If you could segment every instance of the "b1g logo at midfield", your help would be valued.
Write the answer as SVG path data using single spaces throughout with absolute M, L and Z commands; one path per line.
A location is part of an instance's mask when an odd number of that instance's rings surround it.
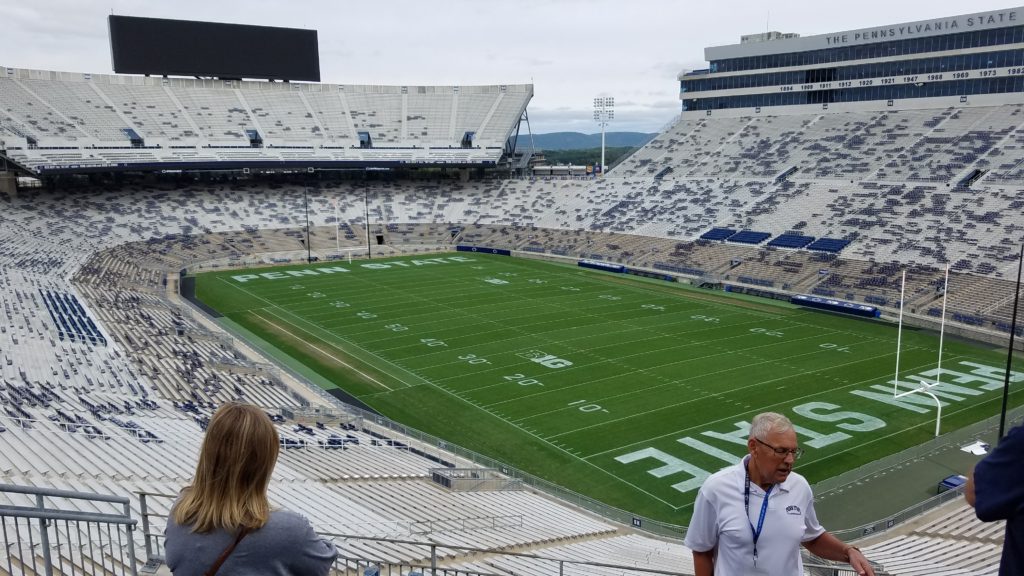
M 530 360 L 549 368 L 560 368 L 572 366 L 572 362 L 567 360 L 550 355 L 542 351 L 536 350 L 532 350 L 524 352 L 517 353 L 517 356 Z

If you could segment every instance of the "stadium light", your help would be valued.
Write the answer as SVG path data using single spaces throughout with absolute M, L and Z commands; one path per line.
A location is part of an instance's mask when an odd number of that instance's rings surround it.
M 368 198 L 368 193 L 366 188 L 364 187 L 363 191 L 364 199 L 364 209 L 365 231 L 367 246 L 367 260 L 371 259 L 370 229 L 369 221 Z
M 604 176 L 605 172 L 605 128 L 614 117 L 614 97 L 596 97 L 594 100 L 594 119 L 601 127 L 601 175 Z
M 310 234 L 310 226 L 308 204 L 308 182 L 304 187 L 303 192 L 305 209 L 306 229 L 307 263 L 312 261 L 311 255 Z
M 340 230 L 339 207 L 338 203 L 340 198 L 336 197 L 334 199 L 334 213 L 335 217 L 336 239 L 336 252 L 340 255 L 341 250 L 340 247 Z

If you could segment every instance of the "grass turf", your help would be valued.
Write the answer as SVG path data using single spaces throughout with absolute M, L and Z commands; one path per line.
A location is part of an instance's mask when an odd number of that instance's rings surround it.
M 792 417 L 807 453 L 796 468 L 813 483 L 931 438 L 935 420 L 934 401 L 920 394 L 892 400 L 897 330 L 883 322 L 842 317 L 769 301 L 729 297 L 661 282 L 630 278 L 533 260 L 461 253 L 366 262 L 321 264 L 201 274 L 196 280 L 199 299 L 390 418 L 464 446 L 608 504 L 652 519 L 685 525 L 701 478 L 745 454 L 745 425 L 755 413 L 772 409 Z M 944 432 L 998 413 L 1005 353 L 947 340 L 943 356 L 943 385 L 934 389 L 942 398 Z M 900 377 L 909 389 L 935 377 L 938 338 L 920 331 L 904 330 Z M 1010 405 L 1021 403 L 1014 387 Z

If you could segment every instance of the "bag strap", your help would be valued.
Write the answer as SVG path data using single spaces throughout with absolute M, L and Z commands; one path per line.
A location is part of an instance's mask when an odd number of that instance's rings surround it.
M 220 556 L 207 572 L 204 573 L 204 576 L 214 576 L 236 547 L 249 532 L 250 528 L 243 528 L 239 533 L 234 541 L 224 550 Z

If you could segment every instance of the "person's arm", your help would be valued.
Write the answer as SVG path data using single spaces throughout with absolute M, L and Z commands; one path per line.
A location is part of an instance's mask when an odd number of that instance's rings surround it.
M 846 544 L 828 532 L 824 532 L 818 538 L 802 543 L 811 553 L 821 558 L 829 560 L 849 563 L 854 570 L 861 576 L 874 576 L 873 568 L 864 555 L 857 549 Z
M 968 479 L 973 496 L 976 516 L 983 521 L 1005 520 L 1017 514 L 1024 501 L 1024 484 L 1020 480 L 1024 470 L 1024 428 L 1019 426 L 1012 429 L 991 452 L 976 464 L 972 476 Z
M 321 574 L 326 576 L 338 555 L 337 551 L 333 543 L 315 533 L 311 525 L 307 524 L 305 540 L 306 544 L 296 558 L 305 568 L 298 573 L 311 574 Z
M 702 486 L 694 503 L 694 511 L 686 535 L 684 543 L 692 552 L 695 574 L 697 576 L 712 576 L 714 572 L 714 561 L 716 549 L 718 542 L 718 530 L 717 515 L 714 504 L 709 501 L 704 485 Z
M 327 576 L 338 554 L 333 543 L 317 534 L 307 518 L 297 513 L 287 512 L 288 518 L 282 525 L 283 534 L 281 538 L 282 543 L 287 547 L 287 555 L 284 560 L 291 573 L 306 575 Z
M 692 551 L 695 575 L 696 576 L 713 576 L 714 572 L 714 550 L 710 550 L 704 552 Z
M 966 501 L 970 506 L 974 507 L 976 501 L 974 479 L 974 471 L 973 469 L 969 472 L 967 481 L 963 492 Z

